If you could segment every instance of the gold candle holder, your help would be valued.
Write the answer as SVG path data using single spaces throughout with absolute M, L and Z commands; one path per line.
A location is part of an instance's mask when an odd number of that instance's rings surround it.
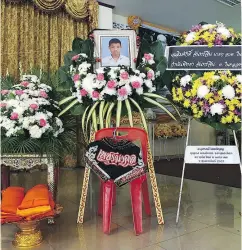
M 15 238 L 13 242 L 12 242 L 14 247 L 21 248 L 27 248 L 34 247 L 40 245 L 43 239 L 42 234 L 39 228 L 39 221 L 26 221 L 22 222 L 17 222 L 15 223 L 16 225 L 20 230 L 15 234 Z

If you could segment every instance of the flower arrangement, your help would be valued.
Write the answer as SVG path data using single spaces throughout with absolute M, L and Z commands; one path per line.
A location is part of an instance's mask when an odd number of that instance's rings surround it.
M 186 45 L 207 45 L 211 47 L 211 46 L 216 45 L 232 45 L 241 44 L 241 35 L 235 32 L 233 28 L 228 28 L 222 23 L 217 23 L 215 24 L 205 24 L 203 25 L 199 24 L 192 27 L 192 29 L 187 32 L 183 33 L 178 42 L 178 44 L 183 46 Z
M 57 114 L 61 111 L 57 102 L 53 100 L 57 98 L 55 91 L 55 77 L 49 76 L 42 71 L 42 77 L 47 84 L 42 83 L 38 73 L 29 75 L 23 75 L 19 84 L 12 76 L 1 77 L 2 86 L 1 95 L 0 109 L 1 115 L 0 119 L 1 137 L 1 154 L 44 154 L 58 161 L 59 159 L 72 151 L 75 144 L 75 130 L 72 128 L 73 124 L 72 118 L 68 117 L 68 124 L 66 124 L 67 117 L 63 117 L 63 119 L 58 118 Z
M 71 64 L 68 73 L 72 81 L 71 92 L 71 96 L 64 99 L 58 104 L 62 105 L 72 101 L 67 107 L 63 109 L 60 115 L 63 114 L 74 106 L 78 104 L 85 108 L 82 118 L 82 127 L 86 132 L 88 123 L 91 117 L 95 131 L 96 130 L 99 122 L 100 128 L 104 128 L 104 121 L 106 121 L 105 127 L 109 127 L 113 110 L 117 104 L 116 117 L 116 126 L 120 126 L 120 120 L 122 112 L 123 103 L 125 103 L 125 108 L 128 114 L 129 122 L 133 127 L 132 106 L 141 114 L 141 119 L 145 128 L 147 129 L 145 118 L 141 107 L 145 103 L 151 105 L 160 107 L 162 109 L 174 119 L 176 119 L 173 114 L 169 112 L 163 104 L 171 103 L 167 99 L 154 93 L 156 90 L 156 81 L 161 72 L 156 70 L 156 66 L 154 55 L 150 53 L 144 53 L 142 60 L 136 70 L 129 67 L 123 66 L 113 68 L 109 67 L 99 68 L 94 72 L 91 60 L 85 53 L 80 53 L 71 57 Z M 158 102 L 154 99 L 162 99 L 164 103 Z
M 185 137 L 187 135 L 187 131 L 183 125 L 181 124 L 156 124 L 155 127 L 155 136 L 158 138 L 172 138 Z
M 57 112 L 59 110 L 58 103 L 52 100 L 49 96 L 49 92 L 51 91 L 51 87 L 47 85 L 40 82 L 37 76 L 33 75 L 24 75 L 20 84 L 15 85 L 9 90 L 1 90 L 1 96 L 2 100 L 0 104 L 1 110 L 0 127 L 3 133 L 6 137 L 17 136 L 24 133 L 28 132 L 31 138 L 41 138 L 41 136 L 48 134 L 51 136 L 57 137 L 61 133 L 64 131 L 62 122 L 59 118 L 54 116 L 53 112 L 48 111 L 48 107 L 54 108 Z
M 209 72 L 205 72 L 200 76 L 195 74 L 182 76 L 178 76 L 173 80 L 172 97 L 174 102 L 179 106 L 188 114 L 199 120 L 217 128 L 219 128 L 219 124 L 223 124 L 232 129 L 240 129 L 241 125 L 241 111 L 242 75 L 234 75 L 230 72 L 216 72 L 213 71 Z

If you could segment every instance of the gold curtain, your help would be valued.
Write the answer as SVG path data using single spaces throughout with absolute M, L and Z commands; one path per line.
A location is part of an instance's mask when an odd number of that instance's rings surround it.
M 71 49 L 72 41 L 76 36 L 86 39 L 88 34 L 92 29 L 97 27 L 97 16 L 91 16 L 93 15 L 97 15 L 97 10 L 98 8 L 95 1 L 90 1 L 91 4 L 89 21 L 75 20 L 67 13 L 62 8 L 58 11 L 49 13 L 36 9 L 32 3 L 26 2 L 14 3 L 2 1 L 1 4 L 1 75 L 5 75 L 7 71 L 12 75 L 19 76 L 19 64 L 21 64 L 24 72 L 34 66 L 41 66 L 44 71 L 53 71 L 57 70 L 59 66 L 63 64 L 64 54 Z

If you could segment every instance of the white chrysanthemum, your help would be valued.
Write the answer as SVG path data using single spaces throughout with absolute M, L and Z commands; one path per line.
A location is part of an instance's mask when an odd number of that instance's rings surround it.
M 48 117 L 46 116 L 48 115 L 42 112 L 38 112 L 35 114 L 35 118 L 38 122 L 40 119 L 43 119 L 47 121 Z
M 16 107 L 14 110 L 13 108 L 13 112 L 18 113 L 18 116 L 21 117 L 26 110 L 26 109 L 21 106 Z
M 140 70 L 135 70 L 135 74 L 140 74 Z
M 62 127 L 63 126 L 63 122 L 57 117 L 55 117 L 55 119 L 57 126 Z
M 146 74 L 145 73 L 141 73 L 140 76 L 140 77 L 145 78 L 146 78 Z
M 40 126 L 35 125 L 33 127 L 32 125 L 29 129 L 30 136 L 33 138 L 40 138 L 42 136 L 42 132 L 41 128 L 38 127 Z
M 213 77 L 215 81 L 216 79 L 216 81 L 220 79 L 220 76 L 219 75 L 214 75 Z
M 134 75 L 133 74 L 130 78 L 130 82 L 132 83 L 135 82 L 139 82 L 142 86 L 143 82 L 143 79 L 141 77 Z
M 242 75 L 237 75 L 236 78 L 239 83 L 242 83 Z
M 149 88 L 152 88 L 153 85 L 151 80 L 146 80 L 144 81 L 145 85 Z
M 210 91 L 210 90 L 206 85 L 202 85 L 198 87 L 197 92 L 197 96 L 200 98 L 204 98 Z
M 224 107 L 222 104 L 218 103 L 213 103 L 215 104 L 212 104 L 210 108 L 210 112 L 212 115 L 213 117 L 215 114 L 222 115 Z
M 85 58 L 89 57 L 85 54 L 83 53 L 79 53 L 81 54 L 77 54 Z
M 227 85 L 222 88 L 222 92 L 223 96 L 227 99 L 233 99 L 235 96 L 235 92 L 234 88 L 230 85 Z
M 203 27 L 202 28 L 203 30 L 212 29 L 216 26 L 212 24 L 205 24 L 201 26 Z
M 79 89 L 81 85 L 81 81 L 79 80 L 77 81 L 75 81 L 74 84 L 77 89 Z
M 219 28 L 218 26 L 217 32 L 223 36 L 225 36 L 227 38 L 231 37 L 231 33 L 230 32 L 226 27 L 222 26 L 220 26 Z
M 138 88 L 136 89 L 136 93 L 139 95 L 142 95 L 143 93 L 143 87 Z
M 103 68 L 100 68 L 96 69 L 97 74 L 104 74 L 104 69 Z
M 94 75 L 96 74 L 92 74 L 90 73 L 83 79 L 82 84 L 82 88 L 85 89 L 90 95 L 93 91 L 93 84 L 96 76 Z
M 155 77 L 159 77 L 161 75 L 160 71 L 158 71 L 155 73 Z
M 117 74 L 115 70 L 111 70 L 108 72 L 108 76 L 111 78 L 109 79 L 116 79 L 117 78 Z
M 21 79 L 22 81 L 31 80 L 33 82 L 39 82 L 39 80 L 37 76 L 35 75 L 23 75 Z
M 188 42 L 192 42 L 195 38 L 196 33 L 194 32 L 190 32 L 186 37 L 185 41 Z
M 148 91 L 150 93 L 155 92 L 156 91 L 156 87 L 155 86 L 151 87 Z
M 180 85 L 184 87 L 188 84 L 189 84 L 189 83 L 192 79 L 193 78 L 189 75 L 186 75 L 180 79 Z
M 118 94 L 117 93 L 116 89 L 115 88 L 111 88 L 105 87 L 103 91 L 101 92 L 102 96 L 103 94 L 107 94 L 111 96 Z

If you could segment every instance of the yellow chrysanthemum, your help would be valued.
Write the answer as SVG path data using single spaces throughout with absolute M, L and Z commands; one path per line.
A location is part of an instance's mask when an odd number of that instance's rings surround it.
M 235 116 L 234 117 L 234 122 L 237 123 L 241 121 L 241 120 L 237 115 Z
M 190 91 L 186 91 L 185 95 L 186 97 L 190 97 L 191 96 L 191 92 Z
M 221 123 L 224 124 L 228 123 L 227 122 L 226 117 L 223 116 L 221 119 Z
M 234 105 L 229 105 L 229 109 L 230 111 L 234 111 L 235 109 Z
M 183 105 L 185 108 L 191 107 L 190 106 L 190 100 L 189 99 L 185 99 Z
M 215 100 L 211 98 L 208 99 L 210 100 L 208 100 L 210 105 L 216 102 L 215 101 Z

